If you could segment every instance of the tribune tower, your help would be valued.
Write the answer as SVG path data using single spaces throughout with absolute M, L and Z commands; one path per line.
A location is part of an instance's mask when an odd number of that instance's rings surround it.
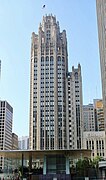
M 56 21 L 56 17 L 51 15 L 43 17 L 43 20 L 39 27 L 38 34 L 32 33 L 31 52 L 31 63 L 30 86 L 30 125 L 29 129 L 30 133 L 30 149 L 42 150 L 51 149 L 66 149 L 67 147 L 66 127 L 68 122 L 66 116 L 66 78 L 68 70 L 68 63 L 67 44 L 66 31 L 64 30 L 60 32 L 59 22 Z

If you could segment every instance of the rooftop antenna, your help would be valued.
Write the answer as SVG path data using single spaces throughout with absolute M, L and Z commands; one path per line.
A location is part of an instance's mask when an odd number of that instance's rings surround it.
M 96 84 L 96 100 L 98 96 L 97 86 Z

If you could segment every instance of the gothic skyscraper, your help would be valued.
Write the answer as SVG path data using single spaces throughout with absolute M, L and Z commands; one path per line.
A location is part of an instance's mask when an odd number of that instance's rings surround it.
M 31 58 L 30 91 L 30 128 L 29 126 L 30 132 L 30 149 L 67 149 L 67 136 L 66 129 L 68 118 L 66 118 L 66 78 L 68 71 L 68 63 L 67 44 L 66 31 L 64 30 L 60 32 L 59 22 L 56 21 L 56 17 L 51 15 L 43 17 L 43 20 L 39 27 L 38 34 L 32 33 L 31 54 Z

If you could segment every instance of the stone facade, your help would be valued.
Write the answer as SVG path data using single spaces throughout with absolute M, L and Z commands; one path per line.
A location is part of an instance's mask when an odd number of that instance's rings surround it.
M 67 140 L 68 144 L 68 148 L 71 149 L 81 149 L 82 147 L 82 138 L 83 126 L 82 109 L 82 83 L 81 68 L 80 64 L 78 64 L 78 68 L 74 68 L 74 65 L 72 68 L 72 72 L 70 72 L 68 73 L 68 77 L 67 94 L 68 99 L 67 102 L 68 102 L 67 111 L 68 120 L 67 135 L 69 139 Z
M 93 158 L 97 156 L 99 156 L 105 158 L 106 158 L 106 153 L 105 148 L 106 150 L 105 137 L 105 131 L 91 131 L 89 132 L 84 132 L 83 135 L 83 148 L 86 149 L 90 149 L 92 150 L 92 154 L 91 157 Z
M 106 0 L 96 0 L 97 14 L 98 30 L 99 44 L 100 60 L 101 71 L 102 87 L 103 103 L 104 112 L 105 126 L 105 131 L 106 129 Z
M 40 23 L 38 34 L 32 33 L 31 54 L 31 74 L 30 79 L 31 77 L 30 84 L 30 127 L 29 129 L 30 133 L 29 137 L 30 141 L 30 149 L 67 149 L 66 134 L 66 81 L 66 77 L 68 70 L 68 63 L 67 44 L 66 31 L 64 30 L 60 32 L 59 22 L 56 22 L 56 17 L 51 15 L 43 17 L 42 25 Z

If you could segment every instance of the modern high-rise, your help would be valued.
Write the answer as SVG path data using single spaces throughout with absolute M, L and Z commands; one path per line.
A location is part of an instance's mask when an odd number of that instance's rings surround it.
M 13 109 L 10 104 L 6 101 L 0 101 L 0 149 L 3 150 L 8 150 L 12 149 L 12 129 L 13 113 Z M 0 160 L 0 167 L 1 169 L 5 168 L 5 166 L 6 160 L 5 162 L 3 157 L 1 157 Z
M 96 0 L 97 13 L 98 29 L 99 43 L 100 59 L 101 72 L 102 86 L 103 103 L 104 111 L 105 127 L 106 130 L 106 0 Z
M 12 149 L 14 150 L 18 149 L 18 135 L 14 133 L 12 133 Z
M 95 99 L 94 102 L 95 115 L 95 119 L 96 129 L 98 131 L 104 131 L 105 130 L 104 127 L 104 114 L 103 105 L 103 101 L 100 99 Z
M 19 137 L 18 140 L 18 149 L 21 150 L 28 150 L 29 148 L 29 136 L 21 136 L 23 137 Z M 28 165 L 28 161 L 29 160 L 25 159 L 23 161 L 24 166 L 28 166 L 29 164 Z M 20 160 L 20 164 L 21 166 L 21 162 Z
M 95 116 L 94 105 L 93 104 L 89 104 L 87 105 L 83 105 L 83 119 L 84 127 L 84 131 L 95 131 Z
M 68 140 L 66 141 L 70 143 L 67 143 L 68 149 L 81 149 L 82 147 L 82 140 L 83 126 L 82 109 L 82 83 L 81 68 L 80 64 L 78 64 L 78 68 L 74 68 L 74 65 L 72 68 L 72 72 L 70 72 L 69 71 L 67 79 L 68 77 L 67 95 L 68 99 L 67 100 L 68 104 L 67 109 L 67 115 L 68 123 L 67 130 L 67 134 Z
M 66 128 L 68 121 L 66 114 L 66 85 L 68 69 L 68 63 L 67 44 L 66 31 L 64 30 L 60 32 L 59 22 L 56 21 L 56 17 L 51 15 L 43 17 L 43 20 L 39 27 L 38 34 L 32 33 L 31 52 L 31 58 L 30 91 L 30 125 L 29 129 L 30 133 L 29 137 L 30 143 L 30 149 L 34 149 L 38 150 L 43 149 L 67 149 L 67 136 Z
M 29 136 L 21 136 L 23 137 L 19 137 L 18 140 L 18 148 L 21 150 L 28 150 L 29 148 Z

